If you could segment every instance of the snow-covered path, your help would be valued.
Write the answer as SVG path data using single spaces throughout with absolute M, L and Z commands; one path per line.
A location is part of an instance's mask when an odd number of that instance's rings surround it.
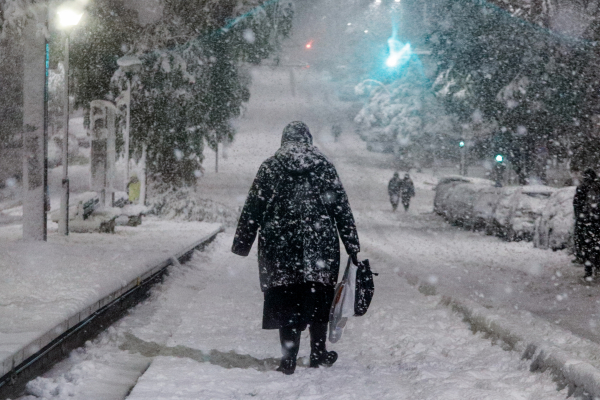
M 340 359 L 332 368 L 313 370 L 300 367 L 295 375 L 287 378 L 272 370 L 279 354 L 277 331 L 260 331 L 262 299 L 257 285 L 255 257 L 241 259 L 227 252 L 232 239 L 231 233 L 220 237 L 209 253 L 194 261 L 190 270 L 177 277 L 180 286 L 166 291 L 161 313 L 180 315 L 180 323 L 165 344 L 168 349 L 179 348 L 181 357 L 158 357 L 136 385 L 129 399 L 186 399 L 193 398 L 230 399 L 252 396 L 263 399 L 301 398 L 320 399 L 408 398 L 419 399 L 469 399 L 565 398 L 565 393 L 558 393 L 548 375 L 528 373 L 527 364 L 519 360 L 519 354 L 508 352 L 473 334 L 458 317 L 439 305 L 439 298 L 422 296 L 399 276 L 378 281 L 378 295 L 374 301 L 372 312 L 351 321 L 341 342 L 329 347 L 340 352 Z M 302 338 L 300 357 L 308 356 L 308 339 L 306 331 Z M 186 356 L 186 352 L 197 354 L 199 349 L 208 362 L 198 362 L 199 358 Z M 188 297 L 179 292 L 182 285 L 192 296 Z M 137 336 L 144 340 L 152 340 L 140 332 Z
M 384 188 L 392 170 L 386 170 L 386 158 L 355 150 L 360 144 L 348 132 L 338 144 L 329 141 L 328 117 L 334 108 L 323 101 L 314 85 L 304 88 L 313 91 L 310 102 L 300 89 L 297 98 L 290 98 L 286 86 L 287 72 L 263 71 L 255 74 L 254 96 L 245 119 L 239 121 L 237 141 L 227 150 L 227 159 L 221 160 L 219 174 L 210 171 L 210 154 L 206 161 L 207 172 L 198 190 L 200 197 L 208 197 L 232 206 L 240 206 L 260 163 L 277 149 L 284 124 L 297 119 L 305 120 L 312 129 L 317 143 L 334 161 L 350 196 L 363 246 L 362 256 L 370 258 L 379 275 L 371 310 L 364 317 L 351 319 L 341 342 L 329 346 L 340 353 L 339 361 L 331 368 L 314 370 L 300 366 L 294 375 L 287 377 L 274 371 L 280 354 L 277 331 L 261 331 L 262 295 L 259 289 L 255 250 L 245 259 L 229 252 L 233 231 L 222 234 L 209 249 L 172 274 L 163 285 L 156 289 L 151 300 L 139 306 L 127 317 L 49 373 L 30 383 L 30 400 L 35 398 L 58 399 L 122 399 L 137 376 L 143 373 L 128 399 L 230 399 L 253 397 L 264 399 L 300 398 L 305 399 L 563 399 L 567 391 L 558 392 L 549 374 L 532 374 L 518 353 L 508 351 L 471 331 L 461 318 L 440 304 L 440 295 L 426 296 L 406 282 L 411 275 L 443 290 L 456 288 L 456 295 L 471 296 L 473 282 L 461 287 L 466 279 L 478 280 L 488 275 L 479 260 L 503 259 L 507 267 L 521 269 L 523 274 L 530 274 L 525 265 L 547 255 L 549 262 L 558 256 L 550 252 L 531 253 L 529 244 L 505 244 L 495 239 L 456 230 L 431 214 L 432 182 L 427 175 L 416 175 L 418 197 L 409 213 L 390 213 Z M 300 357 L 309 355 L 307 332 L 303 333 Z M 444 281 L 457 282 L 455 286 L 441 285 Z
M 377 282 L 377 295 L 367 316 L 350 320 L 341 342 L 328 346 L 340 353 L 340 360 L 331 368 L 312 370 L 301 365 L 293 376 L 287 377 L 273 370 L 280 355 L 277 331 L 261 331 L 262 295 L 259 291 L 254 254 L 247 258 L 240 258 L 228 252 L 233 233 L 229 232 L 220 236 L 207 252 L 197 254 L 190 263 L 172 274 L 165 284 L 155 291 L 152 300 L 139 306 L 127 317 L 100 337 L 98 341 L 77 352 L 51 373 L 30 383 L 30 391 L 39 398 L 56 399 L 122 398 L 105 379 L 118 376 L 116 372 L 125 362 L 144 367 L 144 360 L 154 359 L 127 399 L 236 399 L 250 396 L 265 399 L 403 399 L 564 399 L 567 392 L 558 392 L 549 374 L 530 374 L 527 362 L 520 360 L 520 355 L 493 345 L 479 334 L 474 335 L 458 316 L 439 304 L 439 296 L 424 296 L 397 274 L 389 274 Z M 307 332 L 302 337 L 300 357 L 309 356 Z M 390 265 L 380 265 L 381 272 L 394 268 Z

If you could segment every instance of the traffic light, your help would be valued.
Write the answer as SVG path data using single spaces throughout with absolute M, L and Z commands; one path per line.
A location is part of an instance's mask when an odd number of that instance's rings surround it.
M 465 143 L 462 139 L 459 143 L 459 147 L 463 148 L 465 145 Z
M 504 156 L 500 154 L 496 155 L 495 158 L 496 162 L 501 163 L 504 161 Z

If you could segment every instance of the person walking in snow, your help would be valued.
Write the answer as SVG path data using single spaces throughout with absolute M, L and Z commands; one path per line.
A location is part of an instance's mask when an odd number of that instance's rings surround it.
M 585 269 L 584 279 L 591 279 L 594 267 L 598 269 L 600 258 L 600 250 L 599 246 L 600 236 L 600 183 L 594 170 L 588 168 L 583 174 L 582 183 L 577 187 L 573 202 L 575 219 L 574 240 L 574 244 L 576 256 L 579 261 L 584 263 Z
M 355 265 L 359 264 L 357 254 L 360 250 L 356 226 L 347 196 L 334 166 L 312 143 L 312 137 L 307 126 L 301 122 L 292 122 L 284 128 L 280 149 L 274 155 L 263 162 L 251 187 L 239 220 L 232 247 L 234 253 L 243 256 L 248 255 L 258 232 L 258 257 L 260 284 L 264 294 L 263 329 L 279 329 L 279 333 L 283 355 L 278 370 L 288 375 L 294 373 L 300 342 L 301 332 L 309 326 L 311 341 L 310 367 L 331 366 L 337 359 L 337 352 L 326 350 L 327 324 L 339 271 L 340 257 L 338 232 L 346 251 Z
M 388 192 L 393 211 L 395 212 L 399 203 L 402 184 L 402 180 L 400 180 L 398 172 L 395 172 L 392 178 L 388 184 Z
M 408 173 L 406 173 L 403 180 L 401 184 L 401 195 L 402 203 L 406 212 L 408 210 L 410 203 L 410 199 L 415 196 L 414 184 L 410 177 Z

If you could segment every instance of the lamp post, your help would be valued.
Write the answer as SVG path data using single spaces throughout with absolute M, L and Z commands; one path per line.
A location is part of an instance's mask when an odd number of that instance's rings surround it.
M 65 77 L 64 100 L 64 136 L 62 146 L 62 157 L 63 171 L 60 212 L 59 227 L 59 233 L 63 235 L 68 235 L 69 231 L 68 223 L 69 221 L 69 189 L 68 166 L 68 148 L 69 126 L 69 55 L 70 35 L 72 28 L 78 24 L 83 14 L 70 9 L 65 8 L 58 11 L 59 21 L 60 28 L 65 32 L 65 57 L 64 61 Z
M 459 142 L 460 154 L 460 175 L 465 176 L 467 175 L 466 158 L 466 153 L 467 149 L 466 144 L 464 140 L 460 140 Z
M 117 59 L 117 65 L 125 72 L 127 79 L 126 104 L 126 125 L 124 133 L 124 155 L 125 163 L 124 186 L 126 192 L 129 181 L 129 174 L 130 176 L 129 166 L 130 130 L 131 118 L 130 105 L 131 107 L 131 74 L 139 70 L 142 64 L 141 60 L 135 56 L 127 55 Z

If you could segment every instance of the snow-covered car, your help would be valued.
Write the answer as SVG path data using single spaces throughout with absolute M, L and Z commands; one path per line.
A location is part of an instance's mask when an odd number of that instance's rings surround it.
M 448 197 L 447 218 L 453 223 L 468 228 L 473 229 L 475 225 L 474 220 L 474 206 L 483 190 L 490 188 L 489 185 L 474 183 L 462 183 L 453 186 Z
M 451 193 L 451 189 L 456 185 L 460 183 L 469 183 L 469 180 L 467 178 L 459 176 L 448 176 L 439 179 L 438 183 L 434 189 L 436 193 L 434 200 L 434 212 L 445 217 L 446 217 L 446 212 L 448 205 L 448 198 Z
M 501 187 L 498 193 L 498 200 L 492 218 L 492 226 L 491 228 L 496 235 L 502 237 L 508 237 L 508 229 L 513 207 L 516 201 L 515 199 L 518 195 L 519 187 Z
M 535 229 L 535 222 L 541 215 L 546 206 L 551 195 L 555 193 L 557 189 L 551 187 L 539 185 L 520 187 L 514 199 L 514 203 L 512 208 L 507 233 L 508 231 L 507 240 L 525 240 L 532 241 Z
M 573 199 L 575 193 L 576 187 L 572 186 L 556 190 L 550 197 L 542 213 L 536 220 L 534 236 L 534 246 L 540 248 L 545 249 L 550 248 L 556 250 L 573 247 L 574 220 Z
M 469 227 L 472 227 L 472 216 L 473 206 L 478 196 L 478 192 L 482 190 L 493 186 L 493 182 L 485 179 L 473 178 L 469 178 L 461 176 L 448 176 L 439 179 L 438 184 L 435 189 L 436 193 L 434 201 L 434 212 L 443 216 L 451 222 Z
M 472 220 L 471 218 L 472 228 L 478 230 L 483 230 L 489 235 L 494 234 L 494 222 L 493 224 L 494 213 L 500 197 L 501 188 L 493 186 L 486 186 L 480 190 L 476 199 L 473 205 Z

